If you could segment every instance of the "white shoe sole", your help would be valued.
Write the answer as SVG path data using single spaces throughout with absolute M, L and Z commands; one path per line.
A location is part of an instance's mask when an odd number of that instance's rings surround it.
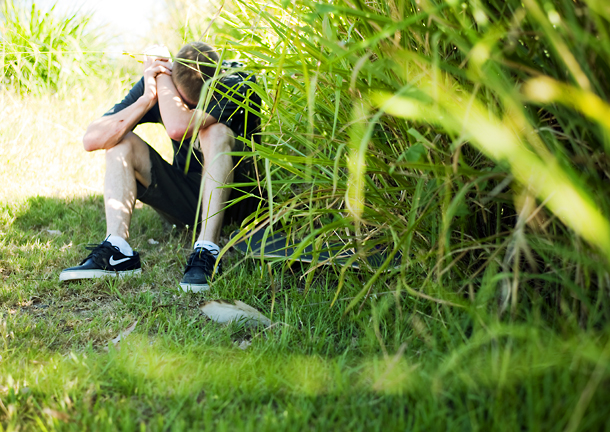
M 196 284 L 180 283 L 180 286 L 183 291 L 186 292 L 196 293 L 201 292 L 208 291 L 210 288 L 208 284 Z
M 116 277 L 123 278 L 129 276 L 137 275 L 142 273 L 142 269 L 135 269 L 137 270 L 123 271 L 91 270 L 65 271 L 60 272 L 59 280 L 60 282 L 67 281 L 85 279 L 91 279 L 107 277 Z

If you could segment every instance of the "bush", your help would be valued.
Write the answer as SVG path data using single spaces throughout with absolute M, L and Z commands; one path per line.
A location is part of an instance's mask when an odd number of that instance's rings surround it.
M 336 1 L 325 3 L 304 0 L 293 2 L 238 3 L 247 20 L 232 20 L 243 36 L 229 39 L 227 46 L 249 57 L 248 69 L 263 71 L 265 78 L 257 89 L 264 102 L 264 145 L 254 148 L 267 188 L 268 203 L 252 220 L 251 226 L 281 226 L 293 235 L 321 247 L 327 239 L 341 240 L 362 257 L 387 247 L 386 269 L 391 269 L 391 256 L 402 256 L 401 265 L 386 278 L 380 271 L 368 278 L 352 307 L 369 294 L 387 287 L 437 301 L 472 302 L 498 306 L 500 312 L 534 304 L 550 314 L 575 314 L 583 326 L 606 322 L 610 316 L 608 297 L 610 244 L 608 180 L 610 137 L 609 107 L 610 11 L 599 2 L 483 1 Z
M 20 92 L 28 92 L 41 93 L 69 89 L 74 83 L 86 78 L 100 74 L 103 68 L 99 36 L 90 24 L 90 17 L 86 15 L 58 15 L 54 6 L 45 14 L 33 3 L 5 0 L 0 7 L 0 67 L 1 73 L 0 84 L 5 87 L 14 88 Z

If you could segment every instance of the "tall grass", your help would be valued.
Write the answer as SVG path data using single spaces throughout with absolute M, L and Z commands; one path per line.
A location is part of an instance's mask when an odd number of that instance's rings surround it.
M 325 3 L 305 1 L 292 2 L 239 3 L 238 10 L 227 18 L 243 36 L 229 40 L 227 47 L 241 51 L 249 60 L 248 68 L 260 71 L 263 78 L 256 90 L 264 100 L 264 145 L 251 149 L 260 162 L 261 186 L 266 189 L 264 207 L 251 221 L 250 228 L 276 227 L 323 249 L 325 240 L 338 240 L 358 252 L 357 258 L 385 249 L 389 256 L 381 271 L 372 271 L 351 306 L 358 306 L 368 294 L 389 289 L 456 305 L 472 302 L 490 306 L 499 313 L 531 310 L 532 304 L 552 321 L 570 315 L 585 327 L 607 322 L 609 317 L 610 201 L 608 194 L 608 103 L 610 66 L 609 11 L 601 2 L 477 1 L 336 1 Z M 392 269 L 392 257 L 402 256 L 400 268 Z
M 60 14 L 53 6 L 45 13 L 34 2 L 21 2 L 13 0 L 5 0 L 0 5 L 0 86 L 13 88 L 20 92 L 34 92 L 40 94 L 47 92 L 66 91 L 77 83 L 89 80 L 96 76 L 100 76 L 106 70 L 102 55 L 99 51 L 101 40 L 100 34 L 91 25 L 90 16 L 81 14 Z

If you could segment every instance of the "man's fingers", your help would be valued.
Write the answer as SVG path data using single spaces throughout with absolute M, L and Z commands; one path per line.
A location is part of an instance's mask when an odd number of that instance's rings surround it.
M 149 69 L 158 73 L 159 73 L 160 69 L 158 68 L 162 68 L 166 70 L 171 71 L 172 69 L 172 63 L 166 60 L 155 59 L 155 60 L 150 63 L 145 70 Z
M 153 62 L 154 59 L 148 56 L 144 56 L 144 68 L 146 71 L 146 68 L 150 67 L 150 66 Z
M 162 65 L 167 68 L 171 69 L 173 65 L 171 61 L 172 60 L 166 59 L 157 58 L 154 62 L 156 64 Z
M 161 73 L 165 73 L 166 74 L 171 75 L 171 69 L 170 69 L 163 65 L 158 65 L 153 69 L 156 75 L 157 75 Z
M 152 64 L 154 65 L 148 67 L 145 71 L 145 75 L 149 75 L 153 77 L 155 77 L 160 74 L 165 74 L 171 76 L 172 72 L 171 68 L 170 68 L 165 64 Z

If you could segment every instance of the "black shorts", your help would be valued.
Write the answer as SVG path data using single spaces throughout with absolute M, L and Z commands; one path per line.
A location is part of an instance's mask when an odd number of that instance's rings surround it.
M 165 161 L 152 147 L 148 146 L 151 165 L 151 185 L 147 188 L 137 181 L 137 198 L 144 203 L 154 208 L 166 221 L 179 227 L 189 226 L 196 227 L 196 215 L 202 176 L 196 172 L 186 174 L 180 169 Z M 235 223 L 239 224 L 250 214 L 255 210 L 260 200 L 256 198 L 258 187 L 233 188 L 227 205 L 223 220 L 223 224 Z M 251 182 L 252 174 L 251 170 L 252 164 L 251 160 L 247 160 L 234 156 L 234 183 L 240 183 Z M 235 204 L 231 205 L 232 201 L 240 198 L 244 198 Z M 201 213 L 198 220 L 201 221 Z

